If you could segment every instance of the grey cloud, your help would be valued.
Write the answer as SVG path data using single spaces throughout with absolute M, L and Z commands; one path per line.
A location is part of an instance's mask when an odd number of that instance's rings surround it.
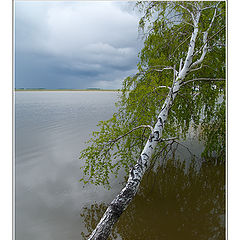
M 138 17 L 128 9 L 126 7 L 126 3 L 108 2 L 85 2 L 16 2 L 16 29 L 15 33 L 16 51 L 16 87 L 21 87 L 40 86 L 48 88 L 58 88 L 58 86 L 69 88 L 87 87 L 93 84 L 98 84 L 113 86 L 115 84 L 119 86 L 121 80 L 126 77 L 128 73 L 136 69 L 137 59 L 137 54 L 142 43 L 137 40 L 137 27 Z M 108 80 L 110 84 L 105 84 Z

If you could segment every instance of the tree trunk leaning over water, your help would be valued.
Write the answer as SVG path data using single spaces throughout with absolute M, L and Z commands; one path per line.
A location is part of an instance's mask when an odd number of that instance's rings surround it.
M 156 146 L 161 139 L 163 130 L 168 117 L 169 111 L 174 102 L 180 88 L 184 86 L 184 80 L 190 71 L 201 64 L 207 53 L 207 49 L 208 33 L 214 21 L 217 10 L 217 4 L 215 7 L 214 13 L 211 22 L 203 35 L 201 51 L 201 57 L 193 63 L 193 56 L 195 52 L 195 43 L 198 35 L 199 27 L 199 20 L 204 9 L 200 9 L 200 4 L 197 4 L 195 11 L 185 10 L 190 13 L 193 25 L 193 29 L 187 53 L 184 61 L 180 60 L 179 71 L 176 71 L 175 68 L 169 67 L 169 69 L 173 69 L 175 78 L 174 76 L 172 87 L 171 87 L 159 114 L 157 121 L 141 154 L 137 162 L 130 170 L 128 179 L 126 185 L 112 202 L 111 202 L 100 221 L 90 236 L 88 240 L 104 240 L 109 237 L 112 228 L 134 197 L 138 189 L 143 176 L 148 167 Z M 186 7 L 179 4 L 180 7 L 184 8 Z

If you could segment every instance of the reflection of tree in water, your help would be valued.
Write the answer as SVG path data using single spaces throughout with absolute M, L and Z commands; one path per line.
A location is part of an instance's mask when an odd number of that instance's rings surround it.
M 156 171 L 149 171 L 142 183 L 139 192 L 128 208 L 122 215 L 113 230 L 110 239 L 117 239 L 117 236 L 121 236 L 120 239 L 139 240 L 144 239 L 164 239 L 168 240 L 175 239 L 202 239 L 215 239 L 220 240 L 225 238 L 225 225 L 224 221 L 225 207 L 225 163 L 214 163 L 211 161 L 203 163 L 200 169 L 196 170 L 193 162 L 186 172 L 185 165 L 179 161 L 173 160 L 168 160 L 163 166 L 159 166 Z M 95 227 L 102 216 L 107 206 L 105 203 L 94 204 L 89 207 L 84 209 L 81 215 L 84 218 L 87 231 L 87 234 L 81 233 L 84 239 L 90 234 Z

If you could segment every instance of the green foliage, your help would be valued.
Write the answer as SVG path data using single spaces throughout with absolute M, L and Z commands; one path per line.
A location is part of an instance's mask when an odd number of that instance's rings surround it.
M 181 58 L 185 58 L 189 45 L 189 41 L 193 28 L 191 21 L 191 15 L 183 8 L 179 6 L 179 2 L 162 2 L 158 1 L 152 2 L 145 1 L 137 3 L 137 7 L 144 14 L 139 23 L 139 29 L 144 32 L 144 46 L 139 54 L 138 73 L 125 79 L 122 86 L 121 96 L 117 104 L 117 111 L 110 120 L 99 122 L 99 130 L 93 133 L 87 147 L 81 154 L 80 158 L 86 160 L 83 169 L 84 177 L 82 181 L 98 184 L 109 184 L 109 174 L 117 175 L 120 169 L 124 167 L 127 172 L 130 166 L 135 163 L 149 135 L 149 130 L 144 128 L 138 129 L 130 134 L 126 134 L 137 126 L 144 125 L 154 126 L 160 110 L 174 79 L 174 75 L 172 70 L 159 71 L 166 66 L 171 66 L 178 70 Z M 175 99 L 163 132 L 163 138 L 174 137 L 185 139 L 190 130 L 194 129 L 206 146 L 202 156 L 208 157 L 221 155 L 224 160 L 225 146 L 225 81 L 201 81 L 191 81 L 180 88 L 180 92 Z M 225 2 L 219 2 L 217 16 L 208 35 L 208 51 L 200 69 L 191 72 L 186 76 L 185 83 L 191 79 L 208 78 L 225 78 Z M 194 63 L 201 55 L 203 34 L 207 29 L 211 21 L 214 11 L 212 7 L 216 2 L 207 2 L 181 2 L 182 5 L 193 11 L 196 4 L 200 4 L 202 8 L 207 8 L 202 13 L 200 20 L 198 37 L 196 41 L 196 49 L 193 59 Z M 156 153 L 167 150 L 166 143 L 161 142 L 158 147 Z M 113 140 L 125 135 L 127 135 L 114 142 Z

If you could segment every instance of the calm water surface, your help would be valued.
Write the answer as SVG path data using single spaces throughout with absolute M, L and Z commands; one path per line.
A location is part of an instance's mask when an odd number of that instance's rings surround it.
M 85 141 L 89 139 L 91 131 L 96 130 L 97 121 L 108 119 L 115 110 L 114 104 L 117 100 L 117 92 L 91 92 L 15 92 L 15 138 L 16 226 L 16 240 L 63 240 L 84 239 L 91 232 L 102 215 L 107 205 L 116 195 L 122 187 L 123 176 L 111 180 L 113 188 L 109 191 L 103 188 L 90 185 L 84 185 L 78 181 L 81 177 L 80 167 L 83 163 L 78 159 L 80 151 L 84 148 Z M 224 239 L 224 189 L 225 184 L 224 179 L 225 170 L 223 165 L 203 165 L 200 172 L 190 171 L 186 174 L 180 163 L 169 161 L 165 167 L 160 167 L 155 171 L 150 171 L 145 177 L 138 195 L 124 213 L 114 229 L 111 239 L 170 239 Z M 202 147 L 191 141 L 188 146 L 197 154 L 201 153 Z M 185 159 L 188 154 L 186 149 L 179 149 L 180 156 Z

